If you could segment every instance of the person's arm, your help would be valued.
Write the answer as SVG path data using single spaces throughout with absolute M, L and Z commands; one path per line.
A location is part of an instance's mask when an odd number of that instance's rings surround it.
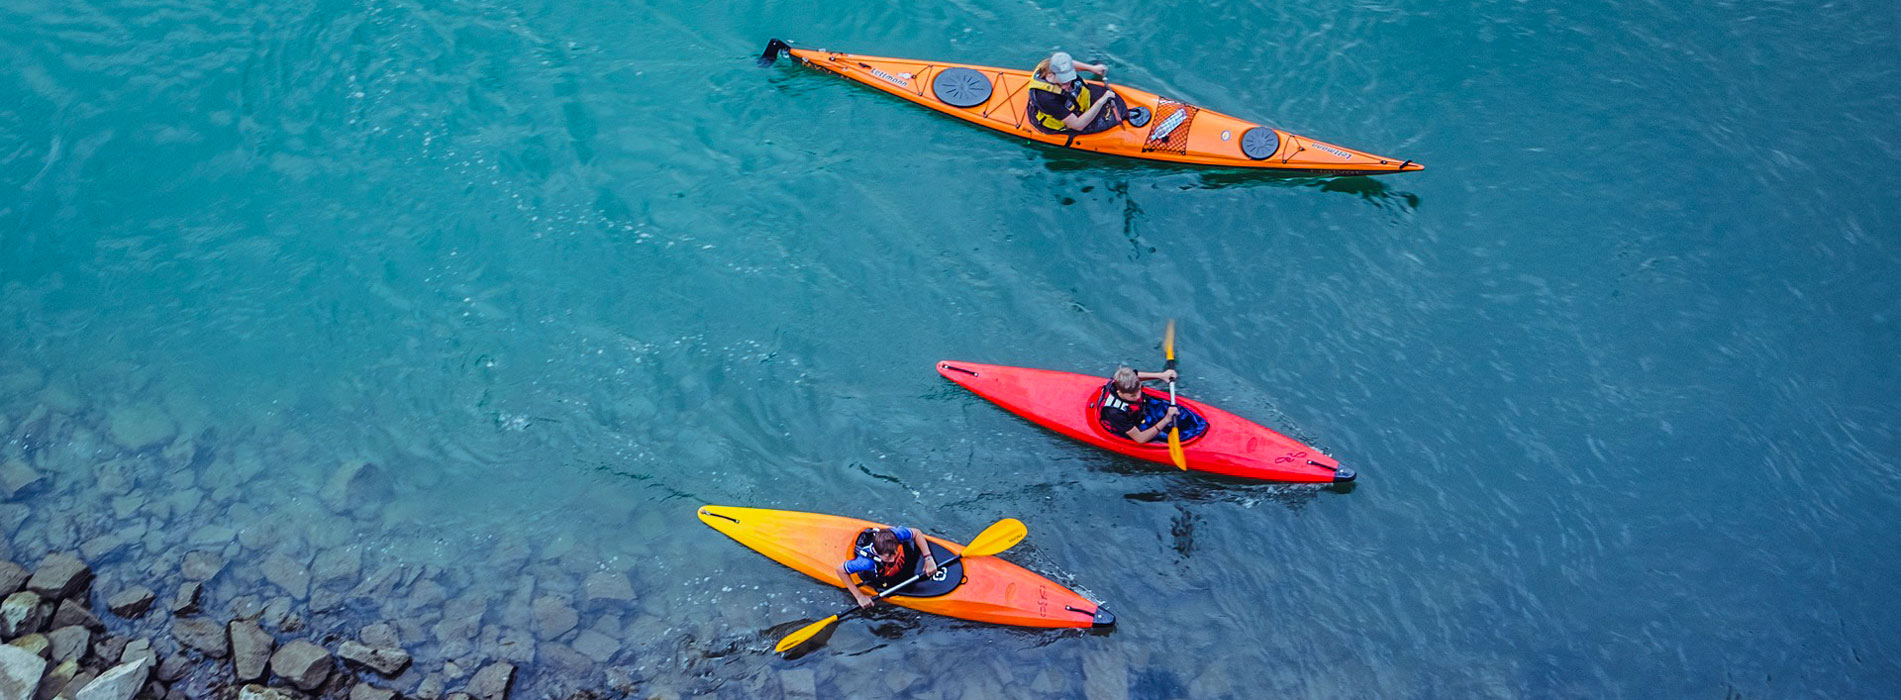
M 1177 381 L 1178 375 L 1174 369 L 1168 369 L 1161 372 L 1145 372 L 1137 371 L 1137 376 L 1139 381 Z
M 873 598 L 861 592 L 860 587 L 854 583 L 849 572 L 846 567 L 847 562 L 839 565 L 836 572 L 848 592 L 852 595 L 859 607 L 863 608 L 872 606 L 875 602 Z
M 1172 405 L 1167 410 L 1163 418 L 1154 425 L 1146 429 L 1136 428 L 1131 428 L 1127 434 L 1132 440 L 1138 443 L 1147 443 L 1153 440 L 1164 431 L 1178 418 L 1178 409 Z
M 1107 68 L 1106 63 L 1092 64 L 1076 61 L 1072 64 L 1075 70 L 1092 72 L 1096 74 L 1101 78 L 1106 79 Z
M 924 566 L 922 573 L 923 577 L 928 578 L 936 572 L 938 564 L 935 560 L 928 542 L 919 531 L 914 528 L 907 528 L 912 542 L 917 545 L 922 554 L 922 562 Z
M 1110 102 L 1110 98 L 1114 96 L 1113 91 L 1107 91 L 1103 97 L 1095 101 L 1089 108 L 1079 115 L 1074 114 L 1066 115 L 1063 120 L 1066 127 L 1073 131 L 1081 131 L 1093 123 L 1102 109 Z

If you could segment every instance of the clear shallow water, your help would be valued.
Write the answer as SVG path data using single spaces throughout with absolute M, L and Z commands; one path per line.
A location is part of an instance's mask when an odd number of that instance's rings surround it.
M 1897 16 L 1882 4 L 1306 5 L 874 5 L 838 8 L 369 3 L 253 6 L 9 2 L 0 6 L 0 404 L 14 454 L 48 477 L 13 540 L 14 559 L 139 525 L 156 534 L 101 557 L 108 580 L 164 569 L 206 525 L 267 533 L 237 542 L 224 600 L 242 595 L 243 560 L 360 547 L 366 565 L 435 566 L 450 596 L 486 600 L 488 623 L 507 630 L 520 591 L 567 595 L 591 568 L 628 572 L 639 600 L 588 614 L 626 644 L 603 670 L 558 672 L 545 642 L 523 677 L 534 693 L 632 677 L 641 687 L 745 697 L 776 692 L 788 671 L 810 671 L 822 695 L 866 690 L 976 698 L 1026 688 L 1062 697 L 1126 686 L 1137 697 L 1884 697 L 1901 686 L 1896 654 L 1897 377 Z M 1053 45 L 1112 61 L 1117 79 L 1341 144 L 1427 163 L 1419 175 L 1333 182 L 1270 180 L 1120 164 L 1031 148 L 791 65 L 757 71 L 749 61 L 770 35 L 864 53 L 1027 65 Z M 899 613 L 841 628 L 826 651 L 789 662 L 768 656 L 773 625 L 831 613 L 843 599 L 694 522 L 704 502 L 849 513 L 967 538 L 1000 516 L 1024 519 L 1032 536 L 1007 557 L 1108 601 L 1123 625 L 1109 636 L 1012 631 Z M 936 378 L 940 358 L 1107 372 L 1118 360 L 1152 364 L 1162 318 L 1180 319 L 1186 391 L 1328 450 L 1363 474 L 1352 493 L 1227 483 L 1115 459 L 1032 428 Z M 204 457 L 127 456 L 110 434 L 115 413 L 155 406 Z M 316 495 L 345 459 L 377 462 L 390 484 L 374 506 L 339 515 Z M 202 492 L 201 504 L 117 514 L 101 463 L 120 464 L 140 493 Z M 359 601 L 311 622 L 340 630 L 380 615 Z M 869 673 L 913 663 L 959 671 L 930 677 Z

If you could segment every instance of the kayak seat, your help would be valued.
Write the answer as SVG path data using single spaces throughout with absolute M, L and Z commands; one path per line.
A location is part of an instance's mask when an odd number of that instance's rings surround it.
M 1027 99 L 1026 89 L 1026 122 L 1034 129 L 1045 134 L 1060 135 L 1085 135 L 1103 132 L 1120 124 L 1120 111 L 1111 106 L 1103 108 L 1098 114 L 1097 118 L 1081 131 L 1073 131 L 1066 129 L 1049 129 L 1036 118 L 1036 111 L 1034 103 Z M 1092 102 L 1106 91 L 1106 86 L 1084 82 L 1085 88 L 1091 91 Z
M 924 598 L 943 596 L 953 591 L 964 582 L 964 569 L 962 559 L 940 568 L 939 575 L 922 579 L 909 585 L 899 593 L 895 594 L 903 597 Z M 956 555 L 940 545 L 926 540 L 931 548 L 933 558 L 940 563 L 948 560 Z

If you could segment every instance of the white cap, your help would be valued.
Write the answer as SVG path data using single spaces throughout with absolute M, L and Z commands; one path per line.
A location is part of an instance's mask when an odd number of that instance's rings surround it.
M 1049 70 L 1057 83 L 1070 83 L 1078 78 L 1074 67 L 1072 57 L 1064 52 L 1056 52 L 1050 57 Z

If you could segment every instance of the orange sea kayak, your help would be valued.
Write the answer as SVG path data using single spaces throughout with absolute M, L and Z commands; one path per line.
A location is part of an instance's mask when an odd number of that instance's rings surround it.
M 767 66 L 781 53 L 788 53 L 807 66 L 839 75 L 951 116 L 1028 139 L 1072 149 L 1174 163 L 1270 170 L 1309 176 L 1369 175 L 1423 170 L 1422 164 L 1362 152 L 1264 126 L 1120 84 L 1112 86 L 1129 108 L 1130 120 L 1095 134 L 1077 135 L 1048 132 L 1031 119 L 1028 96 L 1029 71 L 943 62 L 878 57 L 793 47 L 773 38 L 759 61 Z
M 1115 624 L 1114 616 L 1095 603 L 1050 580 L 994 556 L 958 560 L 934 576 L 906 588 L 918 595 L 893 595 L 883 600 L 897 605 L 929 613 L 982 622 L 1031 627 L 1060 628 L 1106 627 Z M 772 559 L 830 585 L 843 587 L 835 568 L 850 557 L 855 538 L 864 528 L 889 526 L 851 518 L 793 511 L 709 505 L 699 508 L 698 517 L 708 525 Z M 963 545 L 927 535 L 937 561 L 946 561 L 963 550 Z

